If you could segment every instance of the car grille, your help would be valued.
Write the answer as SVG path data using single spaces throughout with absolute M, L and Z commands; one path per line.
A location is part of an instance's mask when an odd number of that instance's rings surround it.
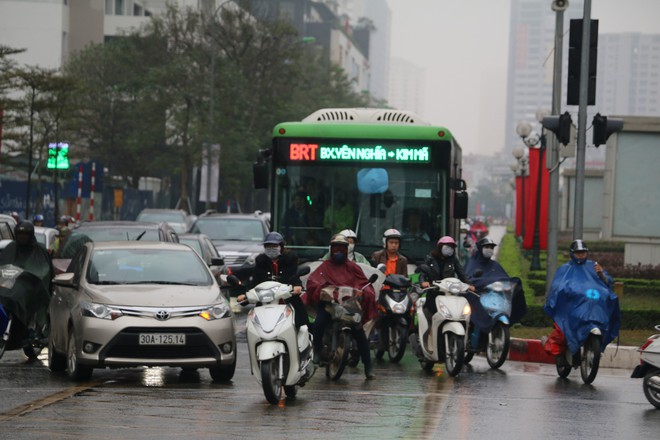
M 100 353 L 99 359 L 102 363 L 106 358 L 153 359 L 162 359 L 213 358 L 220 360 L 221 356 L 218 348 L 214 346 L 212 342 L 202 331 L 192 328 L 127 328 L 115 336 Z M 174 346 L 160 345 L 156 346 L 144 345 L 139 345 L 139 337 L 140 333 L 184 333 L 186 337 L 186 345 L 180 346 Z

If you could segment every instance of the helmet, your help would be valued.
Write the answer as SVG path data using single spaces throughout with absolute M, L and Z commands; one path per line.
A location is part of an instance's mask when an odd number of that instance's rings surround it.
M 397 229 L 392 228 L 387 230 L 383 233 L 383 246 L 387 246 L 386 245 L 388 239 L 396 239 L 400 240 L 402 235 L 401 234 Z
M 341 231 L 340 230 L 339 235 L 342 235 L 348 239 L 348 238 L 352 238 L 356 240 L 357 240 L 357 236 L 355 232 L 353 230 L 349 229 L 345 229 Z
M 276 232 L 269 232 L 265 237 L 263 244 L 274 244 L 283 245 L 284 243 L 284 239 L 282 235 L 280 233 Z
M 489 237 L 485 237 L 478 241 L 477 246 L 480 248 L 482 248 L 489 245 L 496 246 L 497 244 Z
M 17 223 L 20 222 L 20 215 L 15 211 L 14 211 L 10 213 L 10 216 L 15 219 Z
M 34 217 L 34 222 L 43 222 L 44 220 L 44 216 L 41 214 L 36 214 Z
M 348 246 L 350 244 L 349 243 L 346 237 L 342 234 L 336 234 L 331 238 L 330 245 L 344 245 Z
M 437 245 L 439 247 L 443 245 L 449 245 L 455 247 L 456 247 L 456 243 L 454 239 L 450 236 L 443 236 L 438 240 Z
M 579 251 L 588 251 L 588 249 L 583 240 L 579 239 L 576 239 L 570 246 L 570 252 L 573 253 Z
M 68 225 L 69 221 L 69 217 L 65 215 L 64 215 L 60 217 L 58 223 L 66 225 Z
M 15 233 L 16 235 L 23 234 L 29 235 L 34 238 L 35 232 L 34 227 L 32 223 L 28 221 L 21 221 L 15 228 Z

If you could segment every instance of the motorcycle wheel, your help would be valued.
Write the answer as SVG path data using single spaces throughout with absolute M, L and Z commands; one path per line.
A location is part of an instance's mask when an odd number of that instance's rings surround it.
M 349 330 L 342 330 L 337 336 L 337 346 L 334 351 L 333 355 L 326 367 L 326 376 L 332 380 L 336 381 L 339 380 L 348 362 L 351 340 L 351 335 Z
M 407 329 L 403 326 L 399 324 L 391 324 L 388 329 L 388 352 L 389 360 L 394 363 L 398 363 L 402 358 L 405 352 L 408 333 Z
M 510 335 L 508 326 L 498 322 L 491 330 L 491 335 L 490 340 L 487 345 L 486 354 L 487 361 L 491 368 L 497 369 L 503 365 L 508 355 L 510 344 Z
M 92 367 L 80 364 L 77 359 L 77 352 L 76 347 L 77 347 L 75 335 L 73 328 L 69 329 L 69 335 L 67 347 L 67 361 L 66 372 L 71 379 L 75 381 L 85 381 L 91 378 L 93 371 Z
M 643 387 L 644 393 L 647 399 L 656 409 L 660 409 L 660 370 L 655 370 L 647 373 L 643 380 Z
M 282 386 L 279 377 L 279 358 L 264 360 L 260 365 L 262 386 L 267 401 L 272 404 L 277 404 L 280 400 L 282 390 Z
M 459 374 L 464 362 L 465 350 L 463 337 L 451 332 L 447 332 L 445 335 L 446 356 L 445 361 L 447 372 L 450 376 L 455 376 Z M 440 352 L 440 347 L 437 348 Z
M 350 345 L 348 363 L 347 361 L 348 366 L 352 367 L 356 367 L 359 363 L 360 358 L 359 356 L 359 352 L 357 348 L 357 341 L 352 336 L 350 339 Z
M 580 367 L 582 379 L 585 384 L 590 384 L 595 380 L 599 367 L 601 353 L 600 346 L 601 339 L 600 336 L 590 334 L 585 343 L 582 349 Z
M 467 351 L 464 357 L 464 364 L 469 364 L 473 358 L 475 353 L 476 352 L 471 351 Z

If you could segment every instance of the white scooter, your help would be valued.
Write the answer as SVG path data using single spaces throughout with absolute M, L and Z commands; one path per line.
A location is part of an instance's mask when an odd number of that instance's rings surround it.
M 282 389 L 288 398 L 293 398 L 297 394 L 297 386 L 304 386 L 314 373 L 312 336 L 306 324 L 296 330 L 294 317 L 295 311 L 289 304 L 279 304 L 279 301 L 292 297 L 292 286 L 273 281 L 265 281 L 246 293 L 247 301 L 253 304 L 262 304 L 249 311 L 247 323 L 247 341 L 252 373 L 262 386 L 266 399 L 272 404 L 276 404 L 282 399 Z
M 633 378 L 643 378 L 643 387 L 644 393 L 648 401 L 658 409 L 660 409 L 660 334 L 654 334 L 637 350 L 641 353 L 640 360 L 640 364 L 636 367 L 631 376 Z M 660 324 L 654 328 L 660 332 Z
M 437 289 L 442 293 L 435 298 L 437 311 L 429 320 L 424 309 L 426 298 L 419 298 L 416 303 L 417 333 L 410 336 L 411 346 L 424 370 L 432 370 L 434 363 L 445 362 L 446 370 L 449 375 L 454 376 L 459 374 L 464 362 L 471 308 L 466 298 L 460 295 L 468 291 L 469 285 L 456 278 L 446 278 L 440 281 L 434 281 L 431 286 L 423 290 Z

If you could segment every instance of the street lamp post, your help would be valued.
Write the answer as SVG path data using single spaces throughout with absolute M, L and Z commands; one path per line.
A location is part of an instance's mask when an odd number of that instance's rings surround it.
M 521 176 L 521 190 L 522 194 L 521 201 L 521 233 L 524 238 L 525 234 L 525 199 L 526 197 L 525 182 L 528 169 L 528 160 L 525 154 L 525 150 L 522 148 L 515 148 L 512 152 L 513 157 L 516 159 L 517 163 L 511 166 L 512 170 L 518 175 Z

